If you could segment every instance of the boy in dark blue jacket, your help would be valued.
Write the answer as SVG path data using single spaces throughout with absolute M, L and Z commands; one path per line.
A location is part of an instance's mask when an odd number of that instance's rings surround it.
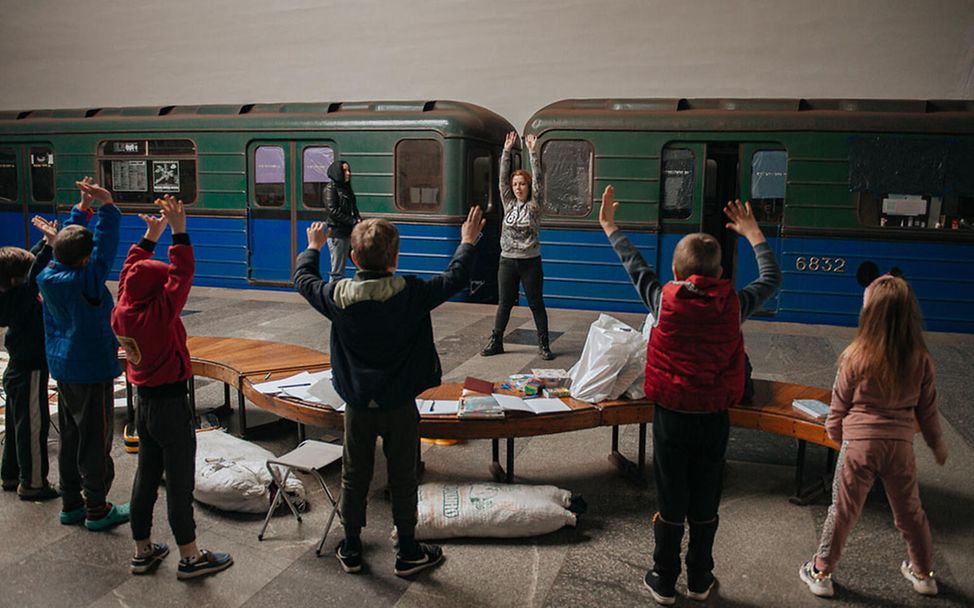
M 395 565 L 395 575 L 407 577 L 442 561 L 441 547 L 417 543 L 414 535 L 417 521 L 417 456 L 419 445 L 419 417 L 414 398 L 426 389 L 440 384 L 442 371 L 433 340 L 430 311 L 467 286 L 476 243 L 483 228 L 482 210 L 474 205 L 461 228 L 461 242 L 445 272 L 428 280 L 395 275 L 399 251 L 399 235 L 396 227 L 385 219 L 369 219 L 356 224 L 351 234 L 351 257 L 358 270 L 354 278 L 325 283 L 319 272 L 320 250 L 325 243 L 324 222 L 316 222 L 307 230 L 308 249 L 299 255 L 294 276 L 296 290 L 317 310 L 331 320 L 330 354 L 335 390 L 347 403 L 344 415 L 344 446 L 340 511 L 346 538 L 336 547 L 336 555 L 346 573 L 360 572 L 362 565 L 360 531 L 366 524 L 367 495 L 373 472 L 376 439 L 381 436 L 388 465 L 388 482 L 392 500 L 393 518 L 400 539 Z
M 50 261 L 52 253 L 50 243 L 56 234 L 57 226 L 35 216 L 33 223 L 46 234 L 29 252 L 16 247 L 0 247 L 0 327 L 7 327 L 4 344 L 9 355 L 9 363 L 3 375 L 3 386 L 6 397 L 5 424 L 6 431 L 0 475 L 4 492 L 16 490 L 22 500 L 48 500 L 58 497 L 59 493 L 48 483 L 49 466 L 47 444 L 49 423 L 48 384 L 49 377 L 45 355 L 42 307 L 36 280 L 39 273 Z
M 38 275 L 38 284 L 43 297 L 47 357 L 50 373 L 58 383 L 60 436 L 59 472 L 62 497 L 61 523 L 66 525 L 84 523 L 89 530 L 100 531 L 128 521 L 128 504 L 113 505 L 106 500 L 114 478 L 114 464 L 111 457 L 114 411 L 113 380 L 122 373 L 117 358 L 118 344 L 110 325 L 113 297 L 104 284 L 118 250 L 120 214 L 109 192 L 87 178 L 78 183 L 83 200 L 75 207 L 53 244 L 54 261 Z M 102 203 L 91 231 L 86 227 L 94 213 L 90 208 L 94 199 Z

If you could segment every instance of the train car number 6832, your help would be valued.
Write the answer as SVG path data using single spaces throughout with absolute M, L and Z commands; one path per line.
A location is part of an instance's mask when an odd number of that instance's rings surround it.
M 795 266 L 796 270 L 804 272 L 834 272 L 838 273 L 845 272 L 846 260 L 842 258 L 811 256 L 798 256 L 795 261 Z

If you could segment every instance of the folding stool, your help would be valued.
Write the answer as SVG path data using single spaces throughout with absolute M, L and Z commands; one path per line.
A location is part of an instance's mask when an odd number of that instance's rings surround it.
M 296 471 L 313 476 L 320 484 L 332 507 L 323 535 L 316 549 L 316 555 L 320 556 L 325 541 L 337 511 L 338 496 L 333 496 L 320 474 L 319 470 L 342 458 L 343 452 L 342 446 L 314 440 L 304 440 L 293 450 L 275 459 L 269 459 L 266 464 L 268 470 L 278 489 L 275 497 L 270 506 L 258 539 L 262 539 L 273 513 L 283 499 L 299 522 L 303 521 L 300 514 L 285 491 L 285 484 L 290 475 Z

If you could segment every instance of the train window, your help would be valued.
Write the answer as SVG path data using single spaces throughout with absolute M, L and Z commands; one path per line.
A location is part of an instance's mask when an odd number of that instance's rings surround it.
M 177 197 L 186 204 L 193 204 L 197 198 L 197 165 L 195 144 L 188 139 L 163 140 L 127 139 L 103 141 L 98 148 L 98 162 L 101 169 L 102 182 L 113 194 L 115 201 L 121 203 L 150 204 L 157 198 L 167 194 Z
M 858 212 L 860 223 L 870 226 L 921 229 L 966 230 L 974 229 L 974 197 L 958 196 L 954 194 L 943 196 L 894 194 L 883 194 L 877 195 L 867 192 L 860 192 L 858 203 Z
M 780 223 L 784 204 L 787 167 L 787 152 L 783 150 L 760 150 L 753 154 L 751 164 L 751 185 L 750 200 L 756 218 L 759 222 L 772 223 Z
M 467 203 L 471 206 L 475 204 L 486 210 L 493 201 L 494 183 L 492 176 L 494 163 L 490 151 L 483 149 L 477 149 L 470 152 L 468 183 Z
M 325 146 L 309 146 L 303 150 L 302 195 L 302 202 L 306 207 L 315 208 L 320 208 L 324 207 L 323 194 L 325 185 L 331 181 L 327 174 L 328 169 L 334 160 L 334 152 L 332 148 Z
M 440 142 L 430 139 L 406 139 L 396 143 L 395 152 L 396 204 L 404 210 L 431 210 L 439 207 L 441 202 L 443 179 L 443 148 Z
M 255 196 L 255 201 L 258 206 L 273 207 L 281 207 L 285 205 L 285 178 L 286 170 L 284 149 L 280 146 L 265 145 L 256 147 L 254 154 Z
M 0 202 L 12 202 L 16 201 L 18 193 L 18 186 L 16 156 L 15 150 L 10 148 L 0 148 Z
M 30 147 L 30 167 L 31 183 L 33 200 L 39 202 L 52 202 L 55 198 L 54 165 L 54 155 L 52 147 Z
M 543 192 L 542 199 L 544 210 L 547 215 L 568 216 L 586 216 L 592 211 L 592 188 L 594 147 L 588 140 L 552 140 L 545 143 L 542 149 Z
M 662 217 L 670 219 L 686 219 L 690 217 L 692 212 L 695 183 L 694 171 L 695 161 L 693 150 L 684 149 L 664 149 L 662 157 Z

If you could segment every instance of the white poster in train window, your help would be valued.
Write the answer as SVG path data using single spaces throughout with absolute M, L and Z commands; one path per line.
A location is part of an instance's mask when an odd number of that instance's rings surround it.
M 147 192 L 147 168 L 145 160 L 111 160 L 112 170 L 112 190 L 120 192 Z
M 180 188 L 180 182 L 179 165 L 178 161 L 169 160 L 163 161 L 153 161 L 153 188 L 154 192 L 179 192 Z

